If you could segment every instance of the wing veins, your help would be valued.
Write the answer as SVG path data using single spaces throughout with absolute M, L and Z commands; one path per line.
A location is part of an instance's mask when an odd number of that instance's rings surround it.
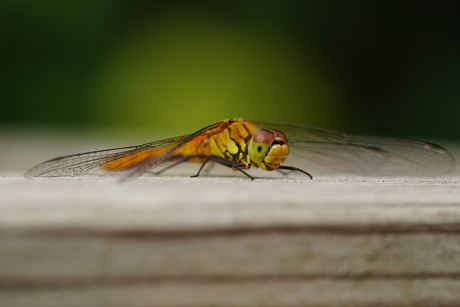
M 173 146 L 156 156 L 148 158 L 136 165 L 128 172 L 127 177 L 139 176 L 148 171 L 154 168 L 169 158 L 178 150 L 194 138 L 210 129 L 212 129 L 221 125 L 221 121 L 203 128 L 192 134 L 155 141 L 136 146 L 120 147 L 116 148 L 92 151 L 57 157 L 41 163 L 33 167 L 26 172 L 25 176 L 30 177 L 48 177 L 71 176 L 76 176 L 109 162 L 114 161 L 120 158 L 147 150 L 169 146 Z
M 439 145 L 418 141 L 404 139 L 368 136 L 351 135 L 303 124 L 279 121 L 253 121 L 258 128 L 276 128 L 286 134 L 292 153 L 314 162 L 342 171 L 356 173 L 386 173 L 390 174 L 423 173 L 445 173 L 452 169 L 455 164 L 453 156 L 446 150 Z

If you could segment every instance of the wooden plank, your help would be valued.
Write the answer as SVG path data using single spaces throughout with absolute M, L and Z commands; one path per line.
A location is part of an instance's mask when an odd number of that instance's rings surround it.
M 280 280 L 274 279 L 243 281 L 190 280 L 130 281 L 119 284 L 102 282 L 83 284 L 71 287 L 62 286 L 39 289 L 18 289 L 2 293 L 0 300 L 3 306 L 33 306 L 37 307 L 72 306 L 232 306 L 371 306 L 457 306 L 459 302 L 460 283 L 456 280 L 448 279 L 396 279 L 392 280 L 372 279 L 356 280 L 323 278 L 325 279 L 301 280 Z
M 145 177 L 121 184 L 115 180 L 98 178 L 31 180 L 13 176 L 0 176 L 0 306 L 289 306 L 308 305 L 331 306 L 381 306 L 385 305 L 440 306 L 460 304 L 460 176 L 455 173 L 445 178 L 376 178 L 342 177 L 318 178 L 312 181 L 304 178 L 266 179 L 251 181 L 241 178 L 223 178 Z

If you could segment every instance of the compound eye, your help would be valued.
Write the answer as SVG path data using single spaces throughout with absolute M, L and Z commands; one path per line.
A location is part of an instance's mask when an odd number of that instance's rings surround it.
M 274 140 L 275 140 L 275 136 L 273 132 L 269 130 L 265 129 L 260 129 L 253 134 L 248 146 L 248 153 L 251 160 L 256 163 L 262 163 L 267 154 L 271 147 Z
M 274 130 L 273 132 L 269 130 L 265 129 L 261 129 L 259 130 L 258 130 L 253 134 L 252 139 L 254 143 L 266 145 L 271 145 L 273 142 L 275 138 Z
M 276 129 L 274 129 L 270 131 L 272 131 L 272 132 L 275 136 L 275 140 L 280 141 L 284 141 L 284 143 L 288 144 L 288 140 L 285 134 L 282 132 Z

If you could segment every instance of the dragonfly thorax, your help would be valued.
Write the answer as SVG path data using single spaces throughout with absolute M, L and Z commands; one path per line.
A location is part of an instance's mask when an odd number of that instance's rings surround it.
M 286 136 L 280 131 L 275 129 L 271 130 L 265 129 L 260 129 L 253 134 L 249 142 L 248 149 L 248 156 L 252 163 L 265 170 L 274 170 L 278 168 L 280 164 L 286 160 L 289 150 Z

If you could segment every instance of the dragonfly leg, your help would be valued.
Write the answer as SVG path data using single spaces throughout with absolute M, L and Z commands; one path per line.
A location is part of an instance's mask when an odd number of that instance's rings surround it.
M 214 161 L 210 161 L 212 162 L 207 164 L 210 165 L 201 172 L 205 174 L 210 174 L 212 169 L 214 168 L 215 164 L 215 162 Z
M 242 165 L 231 160 L 219 156 L 213 155 L 209 155 L 206 159 L 202 164 L 196 175 L 190 177 L 193 177 L 191 178 L 198 177 L 207 162 L 211 161 L 212 162 L 218 163 L 236 170 L 242 173 L 252 180 L 254 180 L 254 177 L 250 175 L 246 172 L 243 170 Z
M 198 157 L 204 158 L 205 157 L 197 156 L 184 156 L 186 157 L 182 157 L 172 164 L 156 172 L 152 171 L 148 171 L 147 173 L 155 175 L 159 175 L 172 168 L 180 164 L 185 162 L 189 162 L 192 159 Z M 211 164 L 205 171 L 205 173 L 208 173 L 212 168 L 214 164 Z
M 307 172 L 301 169 L 296 167 L 280 165 L 278 168 L 278 170 L 285 170 L 298 171 L 310 177 L 310 179 L 313 179 L 313 176 Z
M 155 175 L 159 175 L 168 170 L 182 163 L 187 162 L 191 159 L 195 157 L 193 156 L 186 156 L 188 157 L 183 157 L 179 159 L 179 160 L 172 164 L 164 168 L 157 172 L 149 171 L 148 173 Z

